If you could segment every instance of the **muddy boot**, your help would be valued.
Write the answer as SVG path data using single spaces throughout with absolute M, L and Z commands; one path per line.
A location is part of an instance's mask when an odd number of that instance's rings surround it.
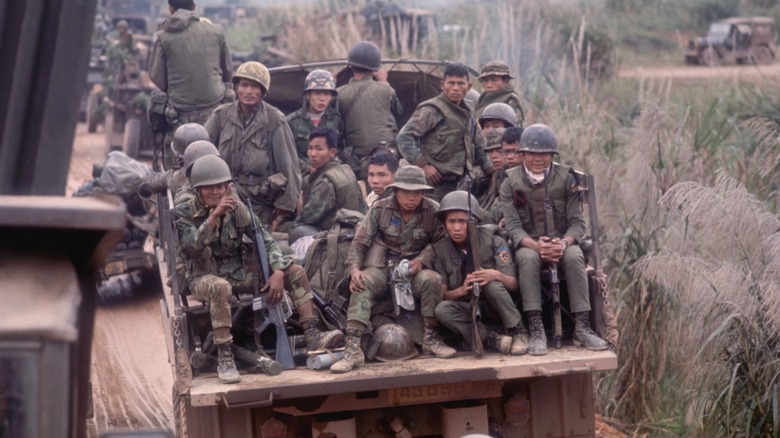
M 513 340 L 511 337 L 500 334 L 492 331 L 488 331 L 486 336 L 483 340 L 484 345 L 489 348 L 497 350 L 504 354 L 510 354 L 513 344 Z
M 424 319 L 425 331 L 422 343 L 422 353 L 425 355 L 434 355 L 439 358 L 449 358 L 456 355 L 456 350 L 446 345 L 439 336 L 438 331 L 439 326 L 438 321 L 434 318 L 426 317 Z
M 528 314 L 529 328 L 530 334 L 529 338 L 528 353 L 532 355 L 543 355 L 547 354 L 547 339 L 543 323 L 542 315 L 540 311 L 530 311 Z
M 344 336 L 342 332 L 338 330 L 334 330 L 322 332 L 317 328 L 319 323 L 318 317 L 310 317 L 308 318 L 301 318 L 301 322 L 304 327 L 307 347 L 307 351 L 312 351 L 337 348 L 344 346 Z
M 589 312 L 575 313 L 575 329 L 573 337 L 573 343 L 577 346 L 585 346 L 587 349 L 595 351 L 606 350 L 608 347 L 608 343 L 600 338 L 591 328 L 590 323 L 590 317 Z
M 346 344 L 346 348 L 341 359 L 332 365 L 330 369 L 332 373 L 345 373 L 353 369 L 364 365 L 365 359 L 361 346 L 361 341 L 363 330 L 351 328 L 347 328 Z
M 230 342 L 218 345 L 218 368 L 217 366 L 218 377 L 221 382 L 228 384 L 239 383 L 241 379 L 236 367 L 231 349 Z
M 516 326 L 509 329 L 509 333 L 512 337 L 511 355 L 521 355 L 527 353 L 529 348 L 528 343 L 528 332 L 523 324 L 522 319 Z

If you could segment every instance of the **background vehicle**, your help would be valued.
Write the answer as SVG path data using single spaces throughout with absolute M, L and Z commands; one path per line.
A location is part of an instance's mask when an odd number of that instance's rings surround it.
M 766 64 L 774 62 L 778 53 L 775 43 L 776 37 L 774 26 L 774 19 L 770 17 L 736 17 L 717 21 L 711 24 L 706 37 L 698 37 L 690 40 L 685 55 L 686 64 L 701 64 L 709 66 L 714 66 L 722 63 L 739 64 L 753 63 L 758 64 Z

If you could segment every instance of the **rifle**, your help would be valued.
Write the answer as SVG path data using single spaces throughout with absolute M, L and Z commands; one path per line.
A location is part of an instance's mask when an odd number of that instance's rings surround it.
M 471 196 L 471 179 L 466 177 L 467 194 L 468 204 L 468 228 L 467 271 L 470 273 L 480 269 L 479 256 L 478 236 L 476 228 L 476 216 L 472 213 Z M 470 302 L 471 318 L 471 337 L 473 352 L 478 358 L 484 355 L 484 348 L 479 331 L 479 324 L 481 317 L 479 309 L 480 286 L 478 282 L 473 282 Z
M 343 331 L 346 330 L 346 324 L 347 314 L 344 306 L 335 305 L 324 298 L 316 289 L 312 287 L 312 296 L 314 301 L 318 308 L 324 312 L 325 316 L 330 323 L 339 330 Z M 339 299 L 343 300 L 343 297 L 339 296 Z
M 254 325 L 256 344 L 260 348 L 259 337 L 269 326 L 273 325 L 275 329 L 276 339 L 275 360 L 280 363 L 286 369 L 294 369 L 295 365 L 291 348 L 286 331 L 285 323 L 291 311 L 285 297 L 275 304 L 270 305 L 266 302 L 268 294 L 260 294 L 259 279 L 260 272 L 255 272 L 253 276 L 253 297 L 252 306 L 254 318 Z M 267 283 L 271 274 L 268 257 L 261 230 L 258 226 L 252 207 L 251 200 L 247 197 L 247 205 L 250 211 L 252 228 L 254 232 L 254 242 L 256 249 L 255 255 L 259 259 L 255 266 L 259 264 L 262 269 L 263 278 Z
M 554 336 L 556 348 L 561 348 L 562 329 L 561 314 L 560 291 L 560 284 L 557 263 L 548 263 L 548 268 L 550 275 L 551 290 L 553 309 L 554 331 Z M 549 170 L 544 170 L 544 229 L 544 233 L 545 237 L 550 237 L 550 231 L 555 232 L 552 201 L 550 200 L 548 190 L 548 182 Z
M 176 249 L 178 245 L 177 238 L 178 236 L 173 228 L 173 195 L 170 189 L 167 189 L 166 194 L 160 193 L 157 194 L 157 203 L 159 215 L 159 240 L 164 244 L 167 274 L 171 281 L 171 292 L 174 302 L 174 311 L 177 316 L 182 314 L 180 294 L 181 290 L 178 280 Z

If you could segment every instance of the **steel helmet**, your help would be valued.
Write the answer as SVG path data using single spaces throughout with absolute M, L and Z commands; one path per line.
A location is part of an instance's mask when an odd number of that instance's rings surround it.
M 270 82 L 271 80 L 269 70 L 262 64 L 255 61 L 249 61 L 240 65 L 234 74 L 232 80 L 235 86 L 241 78 L 252 80 L 259 83 L 263 88 L 264 93 L 268 93 L 270 89 Z
M 220 153 L 214 144 L 207 140 L 199 140 L 191 143 L 185 150 L 183 156 L 183 167 L 185 171 L 185 175 L 189 177 L 194 163 L 198 158 L 209 155 L 220 156 Z
M 555 135 L 551 128 L 543 124 L 534 124 L 524 129 L 521 135 L 520 144 L 519 152 L 545 153 L 557 153 L 557 140 Z
M 485 134 L 486 140 L 486 144 L 483 150 L 487 152 L 492 150 L 502 148 L 502 139 L 505 129 L 503 128 L 498 128 L 492 130 Z
M 195 188 L 227 182 L 232 180 L 231 174 L 227 164 L 220 157 L 213 155 L 206 155 L 196 160 L 192 166 L 190 181 L 192 188 Z
M 317 69 L 310 72 L 305 79 L 304 88 L 304 94 L 309 91 L 316 90 L 321 90 L 330 91 L 333 95 L 337 95 L 336 86 L 336 82 L 332 74 L 325 70 Z
M 440 204 L 440 207 L 436 214 L 442 221 L 447 213 L 453 211 L 460 211 L 469 212 L 469 207 L 467 195 L 471 197 L 471 209 L 474 216 L 478 218 L 479 204 L 476 198 L 465 191 L 461 190 L 456 190 L 445 195 Z
M 409 359 L 419 355 L 410 334 L 404 327 L 397 324 L 389 323 L 381 326 L 375 331 L 374 336 L 379 342 L 379 346 L 376 353 L 375 358 L 380 361 L 385 362 L 399 361 Z
M 173 138 L 173 153 L 178 157 L 183 155 L 189 145 L 196 141 L 203 140 L 209 140 L 209 135 L 206 129 L 202 125 L 195 123 L 187 123 L 180 126 L 174 131 Z
M 374 71 L 380 70 L 381 65 L 381 52 L 378 46 L 372 42 L 366 41 L 361 41 L 354 45 L 349 52 L 348 57 L 348 66 Z
M 490 76 L 501 76 L 506 77 L 509 79 L 514 79 L 510 72 L 509 67 L 505 62 L 496 60 L 489 62 L 483 66 L 478 77 L 480 79 Z
M 472 105 L 476 105 L 480 96 L 479 92 L 478 92 L 472 88 L 466 93 L 465 100 L 469 101 Z
M 517 127 L 517 117 L 513 108 L 508 104 L 500 102 L 496 102 L 488 105 L 485 107 L 479 120 L 480 125 L 482 126 L 485 120 L 494 119 L 500 120 L 509 125 L 505 127 Z

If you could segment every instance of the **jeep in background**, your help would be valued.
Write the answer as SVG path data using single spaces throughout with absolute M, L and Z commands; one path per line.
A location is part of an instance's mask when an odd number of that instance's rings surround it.
M 698 37 L 690 39 L 685 54 L 685 63 L 692 65 L 698 64 L 710 66 L 716 66 L 722 64 L 769 64 L 775 61 L 776 53 L 774 19 L 769 17 L 735 17 L 716 21 L 711 24 L 706 37 Z

